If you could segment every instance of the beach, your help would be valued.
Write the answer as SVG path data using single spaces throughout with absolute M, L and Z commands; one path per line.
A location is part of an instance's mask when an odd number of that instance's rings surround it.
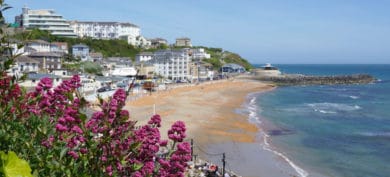
M 248 115 L 239 112 L 248 101 L 248 95 L 251 93 L 259 93 L 272 90 L 275 86 L 255 81 L 233 79 L 184 87 L 172 89 L 168 87 L 167 91 L 159 91 L 135 100 L 130 101 L 126 104 L 125 109 L 129 110 L 131 115 L 131 119 L 139 121 L 139 125 L 145 124 L 154 112 L 162 116 L 162 137 L 166 139 L 166 132 L 175 121 L 180 120 L 186 123 L 187 131 L 187 139 L 193 139 L 195 144 L 194 153 L 203 159 L 219 164 L 222 156 L 213 154 L 225 152 L 227 156 L 227 169 L 232 170 L 241 176 L 299 176 L 291 166 L 284 159 L 270 151 L 264 149 L 261 144 L 263 140 L 258 126 L 248 120 Z

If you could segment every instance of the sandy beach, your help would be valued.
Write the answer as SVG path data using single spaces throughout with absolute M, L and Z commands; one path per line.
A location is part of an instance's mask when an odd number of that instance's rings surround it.
M 254 124 L 248 122 L 248 115 L 238 114 L 237 111 L 247 100 L 247 94 L 255 92 L 263 92 L 272 90 L 275 86 L 256 81 L 242 80 L 226 80 L 213 83 L 205 83 L 193 86 L 170 89 L 164 91 L 154 92 L 150 95 L 128 102 L 125 108 L 129 110 L 132 118 L 142 124 L 146 123 L 155 110 L 156 114 L 160 114 L 162 118 L 162 136 L 166 138 L 166 133 L 172 123 L 178 120 L 184 121 L 187 128 L 188 139 L 194 139 L 195 144 L 198 148 L 194 148 L 194 153 L 198 152 L 199 156 L 218 163 L 221 161 L 219 156 L 207 156 L 200 148 L 204 151 L 215 153 L 227 152 L 229 168 L 242 176 L 291 176 L 296 175 L 295 171 L 286 163 L 281 159 L 270 152 L 263 150 L 259 142 L 259 128 Z

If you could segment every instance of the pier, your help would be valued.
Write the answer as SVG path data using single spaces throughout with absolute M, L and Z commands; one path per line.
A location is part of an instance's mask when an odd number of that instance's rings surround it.
M 346 84 L 363 84 L 372 83 L 376 81 L 376 78 L 370 75 L 366 74 L 358 74 L 346 75 L 324 76 L 313 76 L 309 75 L 293 74 L 283 74 L 283 75 L 271 77 L 265 77 L 255 76 L 249 77 L 255 80 L 265 81 L 267 82 L 271 82 L 277 85 L 325 85 Z

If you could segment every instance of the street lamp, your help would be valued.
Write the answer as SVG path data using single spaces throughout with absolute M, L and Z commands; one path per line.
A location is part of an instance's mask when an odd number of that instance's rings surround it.
M 197 76 L 198 74 L 197 79 L 198 84 L 200 80 L 199 75 L 200 77 L 200 62 L 198 59 L 197 64 Z

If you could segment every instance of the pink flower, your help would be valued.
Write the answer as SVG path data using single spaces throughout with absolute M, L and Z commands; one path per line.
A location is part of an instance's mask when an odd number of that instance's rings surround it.
M 73 132 L 80 134 L 84 133 L 83 132 L 79 126 L 75 125 L 74 125 L 71 130 Z
M 161 127 L 161 119 L 160 115 L 156 115 L 158 114 L 155 115 L 154 114 L 148 122 L 148 124 L 153 125 L 155 125 L 157 127 Z
M 79 158 L 79 156 L 76 152 L 72 151 L 69 151 L 67 154 L 73 157 L 75 160 Z
M 80 151 L 82 154 L 85 154 L 89 151 L 85 148 L 81 148 Z
M 161 142 L 160 140 L 160 144 L 159 142 L 160 146 L 166 147 L 164 146 L 167 146 L 168 142 L 168 140 L 162 140 Z
M 186 130 L 186 128 L 184 122 L 180 121 L 176 121 L 172 126 L 170 130 L 168 130 L 168 138 L 176 142 L 182 142 L 186 136 L 185 132 Z
M 106 167 L 106 174 L 107 172 L 109 176 L 112 176 L 112 166 L 110 165 Z
M 37 88 L 39 88 L 36 90 L 40 90 L 41 87 L 43 90 L 47 90 L 51 88 L 52 88 L 52 80 L 50 78 L 46 77 L 44 78 L 42 78 L 38 84 Z
M 64 132 L 68 130 L 69 129 L 65 126 L 59 123 L 57 124 L 56 125 L 56 130 L 60 132 Z

